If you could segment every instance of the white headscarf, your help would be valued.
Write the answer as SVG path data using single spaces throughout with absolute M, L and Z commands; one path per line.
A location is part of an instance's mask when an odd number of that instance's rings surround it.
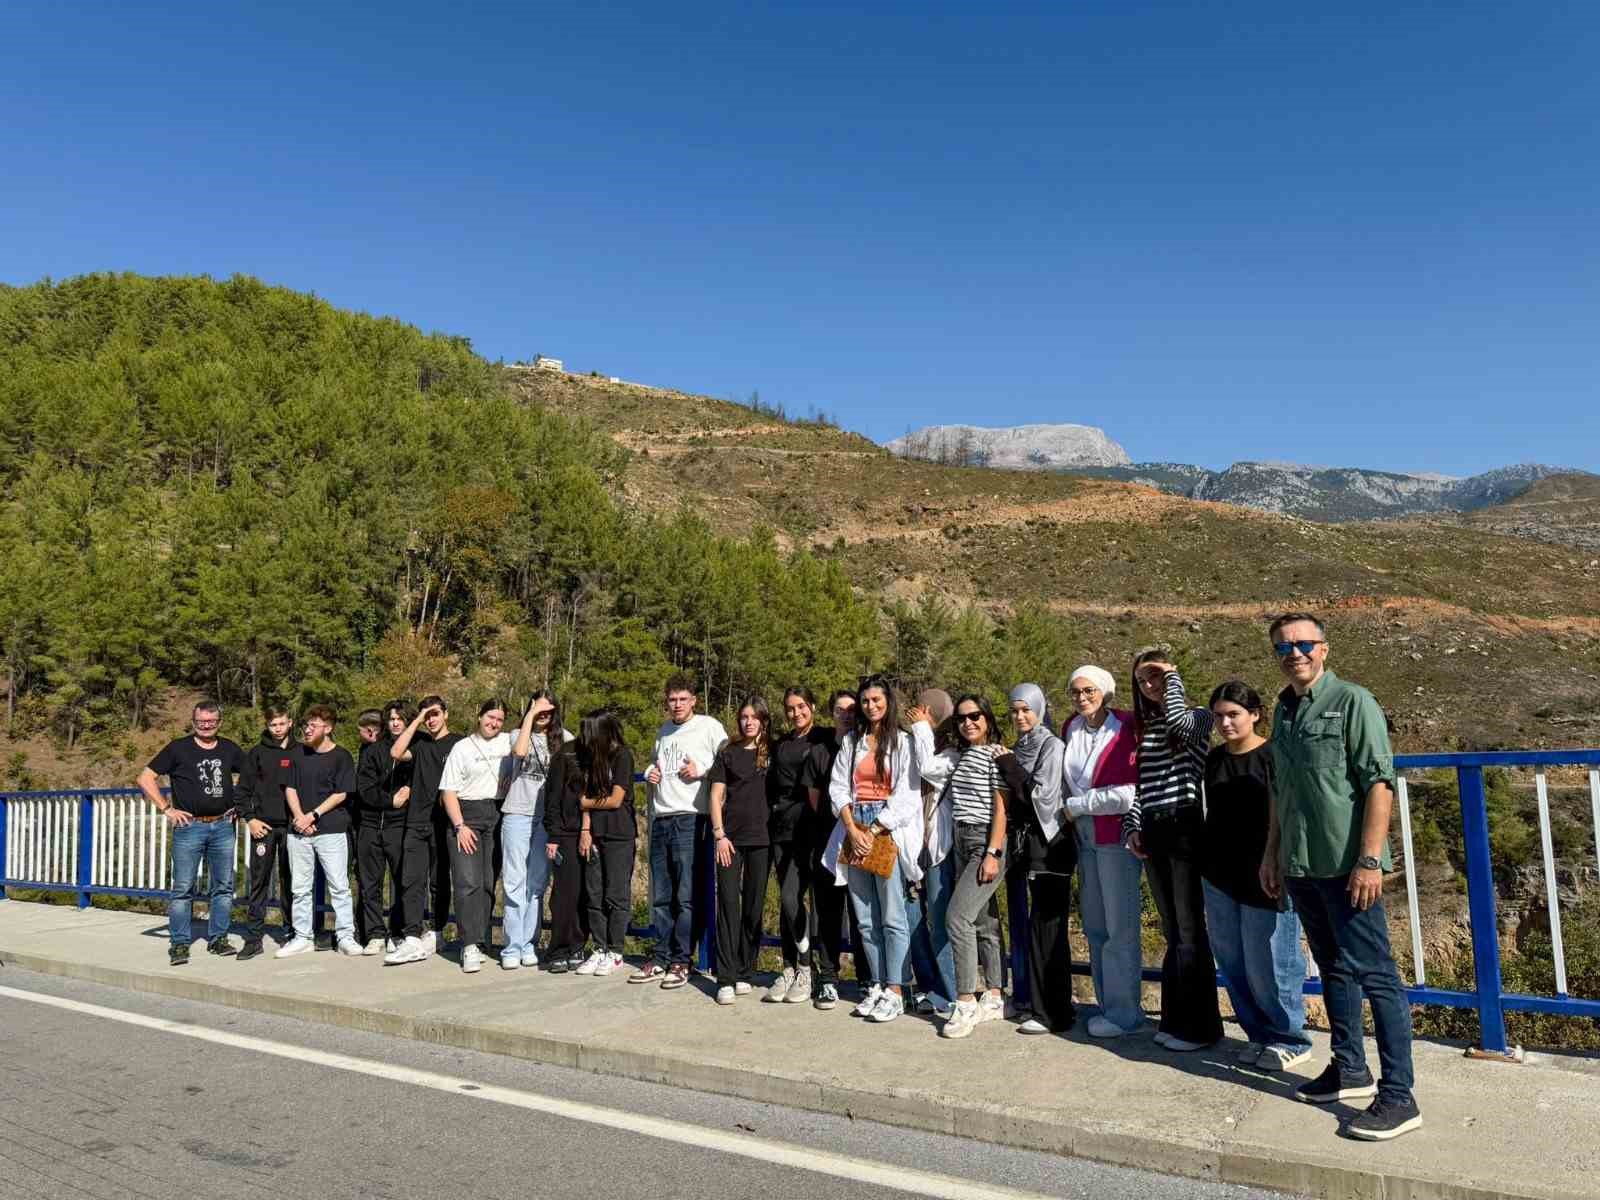
M 1108 699 L 1114 694 L 1116 687 L 1115 678 L 1108 672 L 1098 666 L 1090 665 L 1084 665 L 1075 669 L 1069 677 L 1069 688 L 1071 681 L 1081 678 L 1086 679 L 1101 691 L 1103 697 Z

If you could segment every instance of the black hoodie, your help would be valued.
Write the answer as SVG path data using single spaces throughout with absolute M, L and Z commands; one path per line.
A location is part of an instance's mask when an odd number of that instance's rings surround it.
M 361 745 L 357 773 L 357 789 L 355 802 L 364 817 L 369 814 L 378 816 L 383 825 L 383 814 L 393 814 L 396 819 L 405 817 L 404 810 L 394 810 L 392 797 L 401 788 L 412 784 L 413 763 L 393 759 L 391 752 L 393 741 L 387 734 L 374 742 Z
M 239 776 L 236 794 L 240 817 L 246 820 L 262 820 L 276 826 L 288 826 L 289 816 L 284 791 L 291 763 L 291 747 L 288 741 L 280 742 L 264 729 L 258 743 L 246 751 L 244 767 Z

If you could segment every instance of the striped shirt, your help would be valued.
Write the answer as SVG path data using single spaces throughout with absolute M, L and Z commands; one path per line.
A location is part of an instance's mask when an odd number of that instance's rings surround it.
M 1167 676 L 1163 711 L 1145 727 L 1138 751 L 1139 777 L 1136 797 L 1130 810 L 1124 815 L 1122 829 L 1123 840 L 1152 822 L 1172 818 L 1190 809 L 1197 816 L 1201 815 L 1204 770 L 1214 718 L 1209 709 L 1189 707 L 1182 679 L 1175 671 Z
M 964 749 L 947 785 L 951 797 L 953 818 L 956 825 L 982 826 L 986 829 L 991 825 L 995 792 L 1005 790 L 989 746 L 983 745 Z

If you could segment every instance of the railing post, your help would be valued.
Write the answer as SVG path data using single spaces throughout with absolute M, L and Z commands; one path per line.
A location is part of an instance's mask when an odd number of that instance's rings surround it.
M 79 797 L 79 832 L 76 877 L 74 881 L 77 886 L 77 905 L 81 910 L 91 906 L 91 894 L 89 890 L 92 883 L 94 834 L 94 804 L 92 795 L 86 792 Z
M 1032 1003 L 1028 948 L 1031 938 L 1031 919 L 1027 875 L 1026 871 L 1010 870 L 1006 881 L 1009 934 L 1011 941 L 1012 998 L 1014 1011 L 1020 1012 L 1031 1010 Z
M 0 793 L 0 880 L 7 876 L 8 851 L 7 837 L 10 811 L 8 797 Z M 0 902 L 7 899 L 6 889 L 4 885 L 0 883 Z
M 1495 888 L 1491 859 L 1483 771 L 1481 766 L 1462 766 L 1457 769 L 1464 844 L 1469 890 L 1468 894 L 1478 1012 L 1480 1019 L 1480 1044 L 1477 1050 L 1467 1052 L 1471 1055 L 1513 1060 L 1520 1057 L 1508 1048 L 1502 1003 L 1503 987 L 1500 962 Z

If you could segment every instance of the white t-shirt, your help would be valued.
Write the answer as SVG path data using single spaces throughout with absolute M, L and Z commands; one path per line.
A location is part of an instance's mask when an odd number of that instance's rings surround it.
M 514 735 L 503 732 L 486 741 L 477 732 L 465 737 L 452 748 L 444 766 L 439 786 L 440 792 L 454 791 L 461 800 L 496 799 L 500 794 L 514 743 Z
M 707 814 L 709 788 L 705 777 L 717 752 L 728 740 L 724 727 L 714 718 L 697 713 L 680 726 L 668 721 L 660 727 L 650 762 L 661 770 L 661 782 L 652 788 L 651 815 L 672 815 L 692 813 Z M 686 782 L 678 777 L 677 772 L 685 761 L 692 761 L 701 773 L 699 778 Z

